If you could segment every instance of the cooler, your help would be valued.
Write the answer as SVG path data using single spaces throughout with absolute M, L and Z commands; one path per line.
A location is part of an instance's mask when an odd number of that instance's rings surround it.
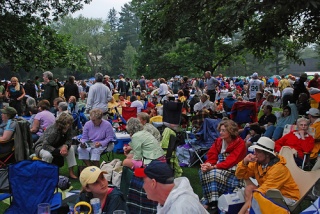
M 117 153 L 121 153 L 125 152 L 123 151 L 123 147 L 124 145 L 129 143 L 131 140 L 130 135 L 126 133 L 124 133 L 116 132 L 117 143 L 114 146 L 113 152 Z
M 244 204 L 244 202 L 245 202 L 243 189 L 240 189 L 236 192 L 230 193 L 221 195 L 218 200 L 218 208 L 221 214 L 222 213 L 230 213 L 228 214 L 238 213 Z

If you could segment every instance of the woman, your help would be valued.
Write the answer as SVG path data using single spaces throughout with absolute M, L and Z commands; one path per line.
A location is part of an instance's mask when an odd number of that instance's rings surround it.
M 280 103 L 275 101 L 275 98 L 273 94 L 269 94 L 267 97 L 267 99 L 263 101 L 262 105 L 261 106 L 261 110 L 264 106 L 268 105 L 271 105 L 273 107 L 279 107 L 280 105 Z
M 69 113 L 78 113 L 79 109 L 77 102 L 77 100 L 75 96 L 70 96 L 68 102 L 68 109 Z
M 252 144 L 257 142 L 261 136 L 261 130 L 259 124 L 254 123 L 249 125 L 249 133 L 244 140 L 247 148 L 249 148 Z
M 80 182 L 82 186 L 82 190 L 79 197 L 78 201 L 85 201 L 89 203 L 91 199 L 96 198 L 100 199 L 101 209 L 102 213 L 111 214 L 116 210 L 122 210 L 129 214 L 128 206 L 127 208 L 126 202 L 122 193 L 117 187 L 108 187 L 108 182 L 104 176 L 106 172 L 102 171 L 96 166 L 91 166 L 85 168 L 80 175 Z M 89 211 L 85 208 L 81 208 L 81 211 Z
M 242 181 L 237 179 L 235 175 L 235 172 L 238 161 L 239 162 L 244 158 L 247 152 L 246 148 L 245 143 L 238 135 L 238 125 L 234 121 L 230 120 L 224 120 L 219 123 L 218 128 L 220 135 L 213 144 L 210 149 L 208 153 L 208 158 L 205 163 L 201 164 L 201 168 L 199 172 L 204 196 L 202 202 L 205 208 L 217 207 L 217 202 L 220 195 L 227 192 L 232 192 L 234 188 L 238 187 L 242 185 Z
M 130 106 L 130 102 L 129 101 L 125 99 L 124 94 L 120 94 L 119 97 L 119 106 L 123 107 L 127 107 Z
M 87 166 L 94 164 L 95 166 L 99 166 L 101 153 L 107 148 L 109 143 L 114 140 L 115 134 L 111 125 L 108 121 L 102 119 L 104 113 L 99 109 L 94 109 L 90 111 L 90 121 L 86 122 L 83 128 L 83 132 L 81 142 L 78 148 L 79 159 L 84 161 Z
M 23 87 L 19 84 L 18 79 L 17 77 L 12 77 L 10 81 L 11 81 L 11 83 L 8 87 L 6 91 L 6 96 L 8 100 L 9 98 L 9 106 L 15 108 L 17 112 L 17 113 L 20 117 L 22 114 L 22 99 L 23 99 L 25 95 L 25 91 Z
M 297 130 L 292 131 L 289 133 L 285 135 L 275 142 L 275 151 L 278 152 L 281 150 L 282 146 L 288 146 L 292 148 L 295 152 L 298 156 L 294 158 L 298 166 L 301 166 L 303 161 L 304 155 L 304 153 L 310 153 L 312 150 L 314 146 L 314 138 L 308 134 L 309 120 L 305 118 L 299 118 L 297 121 Z
M 37 104 L 39 111 L 34 118 L 33 125 L 31 129 L 30 130 L 32 134 L 33 143 L 34 142 L 36 142 L 43 133 L 47 127 L 54 124 L 55 122 L 55 118 L 53 114 L 49 111 L 50 109 L 50 104 L 48 100 L 42 100 Z
M 158 93 L 161 97 L 162 98 L 166 95 L 169 90 L 167 83 L 166 85 L 166 80 L 164 78 L 160 78 L 160 83 L 158 91 Z
M 128 146 L 123 149 L 127 157 L 123 162 L 123 166 L 126 166 L 132 169 L 141 167 L 148 164 L 153 160 L 157 159 L 165 162 L 164 152 L 161 147 L 159 143 L 154 136 L 147 131 L 143 129 L 143 126 L 138 118 L 130 118 L 127 123 L 126 128 L 131 137 L 131 142 Z
M 178 101 L 179 99 L 181 103 L 182 103 L 187 100 L 185 96 L 184 97 L 184 92 L 181 90 L 179 90 L 178 93 Z
M 262 105 L 262 104 L 264 101 L 262 92 L 258 91 L 256 94 L 256 103 L 258 113 L 260 109 L 260 108 Z M 263 109 L 262 107 L 261 109 Z
M 265 137 L 268 137 L 274 141 L 275 141 L 281 138 L 283 133 L 284 128 L 286 124 L 294 124 L 298 117 L 298 112 L 295 104 L 288 104 L 288 106 L 285 106 L 281 115 L 277 120 L 277 121 L 276 125 L 272 125 L 268 126 L 264 134 Z
M 53 159 L 62 157 L 66 158 L 69 170 L 69 177 L 72 179 L 77 179 L 77 177 L 74 173 L 73 169 L 77 164 L 73 147 L 71 146 L 72 138 L 72 132 L 71 128 L 73 123 L 73 118 L 70 114 L 66 113 L 62 113 L 53 125 L 49 126 L 40 137 L 34 145 L 36 155 L 44 161 L 52 164 Z
M 9 141 L 13 138 L 14 131 L 15 133 L 15 128 L 17 123 L 13 120 L 15 117 L 17 113 L 17 112 L 14 108 L 10 107 L 5 107 L 7 108 L 1 109 L 2 115 L 1 113 L 2 122 L 0 125 L 0 154 L 4 154 L 9 152 L 12 151 L 13 145 L 14 147 L 14 143 L 13 141 Z

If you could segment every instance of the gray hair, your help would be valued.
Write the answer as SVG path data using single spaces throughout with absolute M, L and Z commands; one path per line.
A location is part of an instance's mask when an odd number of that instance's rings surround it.
M 90 119 L 94 118 L 95 119 L 102 119 L 103 115 L 103 113 L 101 109 L 99 109 L 95 108 L 97 109 L 92 109 L 90 112 Z
M 53 79 L 53 76 L 52 72 L 48 71 L 45 71 L 43 74 L 43 76 L 47 77 L 50 81 L 51 80 Z
M 102 82 L 103 80 L 103 74 L 101 73 L 96 73 L 94 77 L 95 77 L 96 82 Z
M 149 114 L 148 114 L 145 112 L 141 112 L 137 114 L 137 117 L 142 119 L 142 120 L 147 122 L 148 124 L 150 122 L 150 118 Z
M 139 119 L 135 118 L 130 118 L 127 123 L 126 129 L 129 134 L 132 135 L 139 131 L 143 130 L 143 126 Z
M 303 117 L 302 117 L 298 119 L 296 123 L 297 125 L 304 121 L 309 125 L 309 122 L 311 122 L 307 119 Z
M 66 111 L 68 108 L 68 103 L 66 102 L 61 102 L 58 104 L 58 108 L 62 110 L 62 111 Z

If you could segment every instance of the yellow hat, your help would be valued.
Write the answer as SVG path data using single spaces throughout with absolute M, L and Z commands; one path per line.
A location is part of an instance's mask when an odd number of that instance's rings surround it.
M 87 184 L 91 184 L 95 182 L 96 182 L 99 177 L 101 173 L 106 174 L 108 173 L 105 171 L 103 171 L 99 168 L 95 166 L 90 166 L 83 169 L 83 170 L 80 175 L 80 182 L 84 188 L 85 186 L 86 188 Z

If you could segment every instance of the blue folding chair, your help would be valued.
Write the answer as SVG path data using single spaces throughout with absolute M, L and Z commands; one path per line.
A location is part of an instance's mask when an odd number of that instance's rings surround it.
M 62 201 L 62 197 L 61 193 L 54 193 L 59 181 L 59 170 L 58 166 L 41 161 L 24 160 L 11 165 L 9 165 L 9 186 L 12 197 L 12 202 L 9 207 L 4 214 L 19 213 L 37 214 L 37 205 L 41 203 L 49 203 L 51 206 L 51 211 L 58 209 L 61 205 Z

